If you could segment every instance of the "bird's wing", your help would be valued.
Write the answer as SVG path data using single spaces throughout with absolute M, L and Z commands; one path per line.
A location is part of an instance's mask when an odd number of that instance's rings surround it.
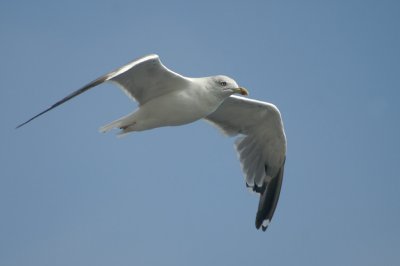
M 175 90 L 180 90 L 188 87 L 190 81 L 186 78 L 170 70 L 163 65 L 157 55 L 150 55 L 141 58 L 130 63 L 109 74 L 109 78 L 107 80 L 117 83 L 127 95 L 138 101 L 141 105 L 152 99 Z
M 175 90 L 184 89 L 189 82 L 188 79 L 166 68 L 160 61 L 159 57 L 153 54 L 135 60 L 130 63 L 104 75 L 98 78 L 60 100 L 45 110 L 31 118 L 25 122 L 17 126 L 18 128 L 28 123 L 38 117 L 84 92 L 92 88 L 105 82 L 110 81 L 118 84 L 128 96 L 138 101 L 141 105 L 154 98 L 172 91 Z
M 286 139 L 280 113 L 274 105 L 267 103 L 237 96 L 231 96 L 224 101 L 217 110 L 205 119 L 209 121 L 220 129 L 228 136 L 240 135 L 235 143 L 245 178 L 247 187 L 260 194 L 260 200 L 256 220 L 256 227 L 265 230 L 272 218 L 278 201 L 282 182 L 286 151 Z

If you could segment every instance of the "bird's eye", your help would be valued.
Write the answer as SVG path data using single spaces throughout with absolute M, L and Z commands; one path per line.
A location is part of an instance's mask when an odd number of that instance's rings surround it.
M 226 86 L 228 84 L 224 81 L 220 81 L 220 85 L 222 86 Z

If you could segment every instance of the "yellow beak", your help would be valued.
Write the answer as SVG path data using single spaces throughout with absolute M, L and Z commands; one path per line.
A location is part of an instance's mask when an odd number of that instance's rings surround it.
M 240 87 L 235 89 L 234 88 L 234 92 L 239 94 L 247 96 L 248 94 L 249 96 L 249 92 L 247 91 L 248 90 L 242 87 Z

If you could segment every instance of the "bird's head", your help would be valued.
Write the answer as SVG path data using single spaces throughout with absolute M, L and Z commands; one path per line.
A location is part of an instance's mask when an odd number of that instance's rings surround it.
M 247 95 L 249 94 L 247 90 L 243 87 L 239 87 L 237 83 L 232 79 L 226 76 L 220 75 L 212 78 L 213 85 L 213 89 L 219 92 L 221 96 L 226 97 L 224 98 L 231 96 L 229 95 L 236 94 Z

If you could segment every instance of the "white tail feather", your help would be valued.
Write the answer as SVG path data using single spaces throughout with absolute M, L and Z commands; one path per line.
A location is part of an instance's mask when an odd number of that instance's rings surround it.
M 113 129 L 114 128 L 120 128 L 122 125 L 122 120 L 119 119 L 119 120 L 114 121 L 100 128 L 99 130 L 101 133 L 105 133 Z
M 122 134 L 127 133 L 133 131 L 134 131 L 132 127 L 135 123 L 136 125 L 135 118 L 135 113 L 133 113 L 118 119 L 100 128 L 99 131 L 103 133 L 107 132 L 115 128 L 121 129 L 123 130 L 119 133 Z

